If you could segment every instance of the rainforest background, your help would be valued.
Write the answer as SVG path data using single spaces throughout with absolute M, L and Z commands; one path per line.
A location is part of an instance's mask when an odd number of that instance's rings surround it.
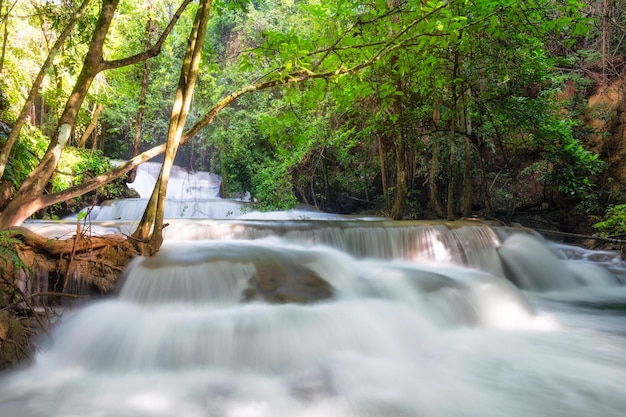
M 185 124 L 186 133 L 174 160 L 180 166 L 217 173 L 223 178 L 223 197 L 236 197 L 249 193 L 256 209 L 284 209 L 304 204 L 335 213 L 369 213 L 401 219 L 480 217 L 570 232 L 618 236 L 625 232 L 626 134 L 626 6 L 619 0 L 569 0 L 365 1 L 279 0 L 231 1 L 212 2 L 193 99 Z M 79 188 L 115 167 L 110 161 L 127 160 L 166 142 L 173 100 L 194 17 L 200 3 L 163 0 L 130 1 L 0 0 L 0 74 L 2 137 L 6 159 L 2 174 L 0 223 L 4 226 L 18 225 L 23 219 L 9 218 L 10 204 L 21 193 L 40 200 L 24 218 L 59 218 L 106 199 L 127 196 L 126 176 L 112 175 L 94 189 Z M 71 100 L 81 82 L 106 7 L 112 13 L 99 56 L 102 62 L 86 85 L 82 101 Z M 51 162 L 45 155 L 56 147 L 63 152 L 40 188 L 23 186 L 29 173 Z M 23 115 L 16 142 L 5 140 Z M 69 126 L 66 143 L 58 139 L 62 125 Z M 67 108 L 74 105 L 75 121 L 67 124 Z

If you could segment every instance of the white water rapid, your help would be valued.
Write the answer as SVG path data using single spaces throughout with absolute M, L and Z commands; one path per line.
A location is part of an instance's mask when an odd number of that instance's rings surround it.
M 245 202 L 238 200 L 228 200 L 219 198 L 221 179 L 215 174 L 199 171 L 190 171 L 178 166 L 173 166 L 168 182 L 165 218 L 230 218 L 239 216 L 244 212 Z M 136 179 L 127 185 L 139 194 L 138 198 L 109 201 L 101 206 L 94 207 L 90 215 L 91 220 L 95 221 L 104 220 L 139 220 L 141 217 L 156 183 L 161 167 L 160 163 L 147 162 L 138 167 Z
M 623 263 L 615 253 L 593 251 L 547 242 L 536 235 L 474 223 L 391 222 L 383 219 L 356 220 L 352 218 L 283 220 L 170 220 L 163 249 L 153 258 L 137 258 L 126 269 L 115 297 L 93 302 L 66 314 L 32 364 L 5 374 L 0 380 L 0 417 L 535 417 L 622 417 L 626 415 L 626 292 Z M 268 303 L 261 297 L 249 297 L 252 281 L 266 279 L 256 290 L 286 299 L 306 300 L 319 281 L 327 283 L 331 295 L 305 302 Z M 133 222 L 94 221 L 94 230 L 122 230 Z M 33 222 L 29 227 L 52 234 L 66 226 Z

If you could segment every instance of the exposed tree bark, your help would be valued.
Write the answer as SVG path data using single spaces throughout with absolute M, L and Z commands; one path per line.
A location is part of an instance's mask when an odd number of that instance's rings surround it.
M 163 229 L 166 194 L 169 176 L 183 133 L 184 127 L 191 104 L 197 78 L 211 8 L 213 0 L 201 0 L 188 41 L 187 48 L 181 71 L 176 94 L 172 109 L 164 159 L 158 180 L 143 216 L 133 236 L 136 240 L 145 244 L 139 245 L 139 249 L 148 256 L 158 252 L 163 240 L 162 233 Z
M 27 245 L 47 253 L 54 256 L 83 252 L 107 246 L 114 246 L 126 240 L 123 236 L 117 235 L 107 235 L 96 237 L 85 238 L 78 235 L 74 238 L 70 239 L 52 239 L 40 235 L 25 227 L 12 227 L 8 229 L 10 237 L 19 237 Z
M 450 146 L 449 167 L 449 174 L 447 195 L 446 214 L 447 220 L 451 221 L 455 219 L 455 211 L 454 198 L 456 183 L 455 179 L 456 174 L 455 157 L 456 148 L 455 143 L 455 131 L 456 125 L 455 120 L 455 112 L 454 109 L 452 113 L 451 128 Z
M 438 180 L 439 166 L 441 154 L 441 141 L 435 140 L 431 137 L 429 137 L 432 144 L 431 147 L 431 158 L 429 167 L 428 182 L 428 186 L 429 198 L 427 203 L 427 207 L 430 212 L 439 217 L 443 217 L 443 211 L 439 202 L 438 195 Z M 437 107 L 441 104 L 437 101 L 435 101 L 433 107 L 433 111 L 432 118 L 436 130 L 440 120 L 441 115 Z
M 77 23 L 82 17 L 91 0 L 83 0 L 83 2 L 72 16 L 67 25 L 61 33 L 50 50 L 46 59 L 42 65 L 34 81 L 24 104 L 8 136 L 4 146 L 0 154 L 0 179 L 3 176 L 10 153 L 21 131 L 22 126 L 26 121 L 39 90 L 48 70 L 68 37 Z
M 485 166 L 485 162 L 483 158 L 483 153 L 479 144 L 474 135 L 471 135 L 472 140 L 478 151 L 478 158 L 480 166 L 481 179 L 482 187 L 484 191 L 484 199 L 486 214 L 491 216 L 493 213 L 493 207 L 491 193 L 491 188 L 487 180 L 487 171 Z

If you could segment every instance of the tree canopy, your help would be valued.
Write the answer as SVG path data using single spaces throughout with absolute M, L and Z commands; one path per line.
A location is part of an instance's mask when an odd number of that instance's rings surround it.
M 586 122 L 584 97 L 590 89 L 623 78 L 626 49 L 624 6 L 617 1 L 551 0 L 354 1 L 286 0 L 218 0 L 208 3 L 210 11 L 188 113 L 182 121 L 176 163 L 194 169 L 210 170 L 223 176 L 225 197 L 249 192 L 259 209 L 287 208 L 303 203 L 338 213 L 373 212 L 396 218 L 438 216 L 451 219 L 476 213 L 508 219 L 522 207 L 549 205 L 576 207 L 579 213 L 595 214 L 614 197 L 596 185 L 606 164 L 589 139 L 593 133 Z M 10 127 L 0 155 L 1 176 L 9 189 L 0 218 L 1 227 L 18 224 L 28 217 L 98 188 L 131 171 L 136 165 L 166 152 L 172 108 L 196 10 L 206 2 L 162 0 L 1 1 L 0 8 L 3 47 L 0 58 L 2 119 Z M 75 148 L 93 150 L 82 153 L 85 159 L 104 158 L 90 175 L 76 175 L 63 185 L 58 181 L 64 170 L 60 158 Z M 107 158 L 129 161 L 108 170 Z M 84 162 L 73 169 L 86 171 L 89 164 Z M 565 99 L 569 87 L 576 93 Z

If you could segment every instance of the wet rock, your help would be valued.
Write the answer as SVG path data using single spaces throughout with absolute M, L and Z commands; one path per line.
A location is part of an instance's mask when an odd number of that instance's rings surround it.
M 308 303 L 330 299 L 333 295 L 332 286 L 309 268 L 295 264 L 286 265 L 275 262 L 255 263 L 256 271 L 248 282 L 249 286 L 243 291 L 243 300 L 248 301 L 262 300 L 271 303 Z

